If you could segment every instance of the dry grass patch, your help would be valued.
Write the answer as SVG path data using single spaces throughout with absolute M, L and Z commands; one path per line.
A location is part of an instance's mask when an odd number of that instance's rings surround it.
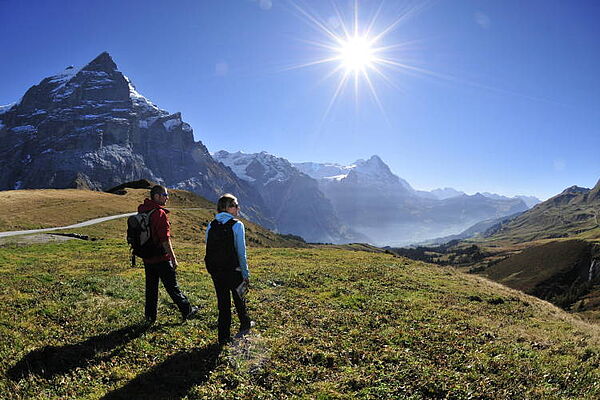
M 135 207 L 145 197 L 145 190 L 131 190 L 125 195 L 118 195 L 95 191 L 72 189 L 57 190 L 53 189 L 42 189 L 40 190 L 19 190 L 2 192 L 0 199 L 0 231 L 20 230 L 64 226 L 95 218 L 135 211 Z

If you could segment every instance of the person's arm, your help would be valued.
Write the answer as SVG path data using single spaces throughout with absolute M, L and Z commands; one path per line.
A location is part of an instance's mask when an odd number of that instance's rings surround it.
M 171 242 L 170 237 L 166 239 L 168 240 L 161 243 L 163 247 L 169 256 L 172 262 L 173 268 L 176 269 L 178 265 L 178 263 L 173 250 Z
M 170 225 L 168 217 L 166 213 L 162 210 L 159 211 L 161 212 L 153 214 L 153 218 L 155 214 L 157 219 L 155 225 L 157 228 L 156 232 L 158 240 L 160 244 L 163 248 L 169 257 L 175 270 L 177 268 L 178 264 L 172 245 L 170 237 Z
M 246 255 L 245 234 L 245 229 L 243 223 L 239 221 L 233 225 L 234 241 L 235 246 L 243 278 L 247 281 L 249 280 L 249 271 L 247 263 Z

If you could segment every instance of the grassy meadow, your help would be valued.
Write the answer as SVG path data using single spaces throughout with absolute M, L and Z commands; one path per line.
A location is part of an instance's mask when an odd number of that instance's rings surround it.
M 210 278 L 203 268 L 202 221 L 213 213 L 208 209 L 172 211 L 175 250 L 179 258 L 178 282 L 193 303 L 200 306 L 199 318 L 183 323 L 163 288 L 160 293 L 158 322 L 150 328 L 143 325 L 144 279 L 143 268 L 131 268 L 124 236 L 125 220 L 112 221 L 76 230 L 97 240 L 72 240 L 61 243 L 18 244 L 9 242 L 0 245 L 0 399 L 289 399 L 600 399 L 600 327 L 586 323 L 545 302 L 472 275 L 387 254 L 328 247 L 296 248 L 283 247 L 288 239 L 249 225 L 251 284 L 248 309 L 257 326 L 249 336 L 221 349 L 216 344 L 216 302 Z

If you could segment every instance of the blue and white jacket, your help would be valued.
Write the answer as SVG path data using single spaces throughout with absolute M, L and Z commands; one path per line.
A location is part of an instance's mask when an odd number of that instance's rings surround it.
M 246 256 L 245 233 L 245 228 L 242 222 L 238 220 L 233 226 L 232 228 L 234 236 L 234 244 L 237 254 L 242 275 L 244 279 L 249 278 L 249 273 Z M 231 214 L 226 212 L 221 212 L 215 215 L 215 219 L 221 223 L 225 223 L 235 217 Z M 210 229 L 210 224 L 209 224 L 206 231 L 206 242 L 208 239 L 208 233 Z

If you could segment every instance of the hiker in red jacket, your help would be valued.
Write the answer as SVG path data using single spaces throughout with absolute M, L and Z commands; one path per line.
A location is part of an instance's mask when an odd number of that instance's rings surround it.
M 198 311 L 198 306 L 192 306 L 187 298 L 178 287 L 176 276 L 177 260 L 173 250 L 170 238 L 170 223 L 168 217 L 169 210 L 164 207 L 169 197 L 167 189 L 163 186 L 157 185 L 150 190 L 150 199 L 145 199 L 144 203 L 139 205 L 138 212 L 143 213 L 155 210 L 150 216 L 151 239 L 157 248 L 160 255 L 150 258 L 144 258 L 145 274 L 145 315 L 147 323 L 154 323 L 157 317 L 158 295 L 158 285 L 160 280 L 173 301 L 178 307 L 184 321 L 194 316 Z

